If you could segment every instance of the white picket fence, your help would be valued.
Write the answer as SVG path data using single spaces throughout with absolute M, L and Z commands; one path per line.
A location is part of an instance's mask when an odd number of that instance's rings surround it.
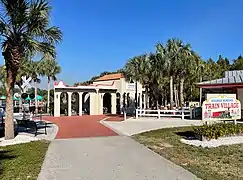
M 181 117 L 182 120 L 186 119 L 184 118 L 186 117 L 190 117 L 191 120 L 194 116 L 195 118 L 195 110 L 193 114 L 193 109 L 191 109 L 187 108 L 189 109 L 173 110 L 156 110 L 140 109 L 136 109 L 136 119 L 138 119 L 138 117 L 158 117 L 160 120 L 160 117 Z

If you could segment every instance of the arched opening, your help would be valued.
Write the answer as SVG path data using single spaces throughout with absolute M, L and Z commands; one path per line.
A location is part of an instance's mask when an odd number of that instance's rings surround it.
M 82 108 L 83 114 L 88 114 L 89 116 L 90 112 L 90 94 L 88 92 L 84 92 L 86 93 L 83 93 L 82 98 L 82 102 L 83 100 L 82 104 Z
M 72 111 L 72 115 L 79 115 L 79 94 L 77 92 L 73 92 L 75 93 L 72 93 L 71 100 L 72 105 L 71 106 Z
M 111 112 L 111 94 L 109 93 L 105 93 L 103 97 L 103 114 L 110 114 Z
M 131 107 L 130 106 L 130 93 L 127 93 L 127 98 L 126 96 L 127 100 L 127 108 Z
M 126 105 L 126 93 L 123 93 L 123 106 L 125 109 Z
M 116 93 L 116 114 L 121 114 L 121 107 L 120 102 L 121 96 L 120 98 L 120 93 Z
M 62 115 L 67 116 L 68 114 L 68 96 L 67 92 L 62 92 L 60 96 L 60 115 Z

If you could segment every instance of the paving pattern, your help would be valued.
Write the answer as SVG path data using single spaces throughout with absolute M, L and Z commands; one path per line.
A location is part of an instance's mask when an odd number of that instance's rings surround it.
M 74 116 L 68 117 L 66 116 L 60 117 L 44 116 L 43 119 L 51 122 L 56 124 L 59 128 L 56 138 L 56 139 L 77 138 L 91 137 L 110 136 L 115 136 L 118 134 L 117 133 L 105 126 L 100 123 L 100 121 L 104 119 L 109 117 L 104 115 L 92 116 L 84 115 L 82 116 Z M 117 117 L 111 117 L 115 119 Z

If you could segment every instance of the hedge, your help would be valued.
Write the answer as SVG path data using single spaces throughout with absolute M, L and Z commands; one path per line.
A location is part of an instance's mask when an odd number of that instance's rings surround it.
M 214 123 L 216 124 L 208 125 L 204 125 L 199 127 L 195 127 L 194 129 L 194 133 L 199 136 L 208 139 L 217 139 L 220 137 L 225 137 L 229 136 L 242 135 L 243 131 L 243 126 L 242 124 L 226 123 Z

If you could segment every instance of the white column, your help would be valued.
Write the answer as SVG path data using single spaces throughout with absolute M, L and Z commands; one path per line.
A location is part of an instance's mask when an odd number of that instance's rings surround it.
M 101 114 L 100 110 L 101 102 L 101 97 L 99 91 L 99 89 L 96 89 L 96 105 L 97 103 L 96 110 L 96 114 L 99 115 Z
M 147 94 L 146 98 L 147 108 L 149 108 L 149 96 Z
M 122 108 L 123 110 L 123 95 L 121 93 L 120 98 L 120 107 L 121 115 L 123 113 Z
M 96 108 L 97 103 L 96 100 L 96 94 L 97 93 L 93 92 L 88 93 L 90 94 L 90 115 L 97 115 Z
M 60 100 L 61 92 L 55 92 L 54 95 L 54 117 L 60 117 Z
M 139 99 L 139 103 L 140 109 L 144 108 L 142 106 L 142 93 L 140 93 Z
M 116 114 L 116 93 L 111 93 L 111 114 Z
M 71 110 L 72 105 L 71 100 L 72 92 L 68 92 L 67 95 L 68 93 L 68 116 L 72 116 L 72 108 Z
M 100 114 L 103 114 L 103 101 L 104 93 L 99 93 L 100 99 Z
M 79 116 L 82 116 L 82 109 L 83 99 L 82 98 L 83 92 L 81 92 L 77 93 L 79 94 Z
M 143 105 L 144 103 L 143 109 L 146 109 L 146 98 L 144 93 L 143 101 Z

